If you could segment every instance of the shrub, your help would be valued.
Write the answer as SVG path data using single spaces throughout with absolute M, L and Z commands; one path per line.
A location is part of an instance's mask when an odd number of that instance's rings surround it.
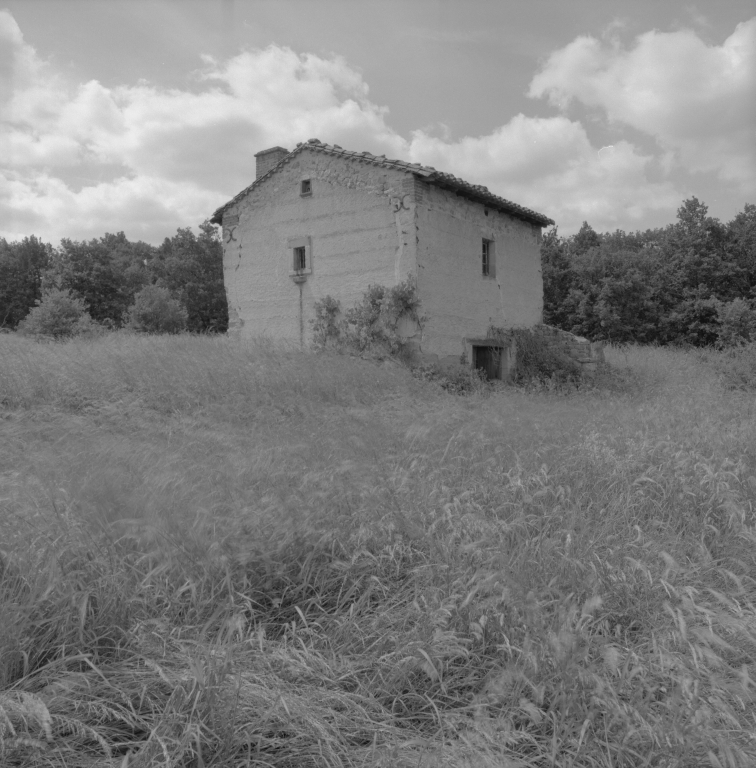
M 329 345 L 336 345 L 340 343 L 343 331 L 343 319 L 341 315 L 341 303 L 329 295 L 320 300 L 315 303 L 315 319 L 311 321 L 313 329 L 313 340 L 316 346 L 322 349 Z
M 329 296 L 315 303 L 315 319 L 311 321 L 313 328 L 313 341 L 321 348 L 331 344 L 338 347 L 345 347 L 360 351 L 382 349 L 391 354 L 400 354 L 406 350 L 407 342 L 399 333 L 399 324 L 402 319 L 410 319 L 421 328 L 424 319 L 420 314 L 420 302 L 414 282 L 411 278 L 391 288 L 379 285 L 370 285 L 358 304 L 342 313 L 340 302 Z
M 68 290 L 53 288 L 43 294 L 42 298 L 37 301 L 35 306 L 18 326 L 18 332 L 24 335 L 61 339 L 75 336 L 95 334 L 102 331 L 101 327 L 93 321 L 87 311 L 83 300 L 75 296 Z
M 441 388 L 452 394 L 459 395 L 466 395 L 485 392 L 490 388 L 482 370 L 472 369 L 467 365 L 451 366 L 442 366 L 436 363 L 423 363 L 412 367 L 412 375 L 417 379 L 438 384 Z
M 739 346 L 756 340 L 756 309 L 747 301 L 741 298 L 737 298 L 729 302 L 718 302 L 717 311 L 717 316 L 719 323 L 716 346 L 720 348 Z
M 714 353 L 712 358 L 717 372 L 726 389 L 756 392 L 756 341 L 730 347 L 719 353 Z
M 134 331 L 146 333 L 179 333 L 187 329 L 188 313 L 181 303 L 173 297 L 167 288 L 156 285 L 147 285 L 136 294 L 134 303 L 129 309 L 126 320 L 127 327 Z
M 583 373 L 581 364 L 568 355 L 547 344 L 543 338 L 529 329 L 502 329 L 491 325 L 488 331 L 488 337 L 502 340 L 502 344 L 508 344 L 513 338 L 516 348 L 516 365 L 514 373 L 514 381 L 519 384 L 549 381 L 558 385 L 568 383 L 578 383 L 582 378 Z

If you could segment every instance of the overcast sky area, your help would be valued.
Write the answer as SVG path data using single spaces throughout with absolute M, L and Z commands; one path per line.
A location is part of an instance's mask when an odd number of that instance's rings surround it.
M 290 149 L 309 138 L 434 166 L 554 218 L 562 235 L 574 234 L 585 219 L 598 231 L 647 229 L 672 223 L 682 200 L 695 196 L 709 206 L 710 214 L 727 221 L 756 199 L 756 12 L 753 0 L 690 3 L 679 0 L 399 0 L 0 0 L 0 236 L 12 241 L 33 234 L 55 245 L 64 237 L 81 240 L 123 230 L 128 238 L 158 244 L 179 227 L 196 226 L 255 179 L 255 152 L 277 145 Z

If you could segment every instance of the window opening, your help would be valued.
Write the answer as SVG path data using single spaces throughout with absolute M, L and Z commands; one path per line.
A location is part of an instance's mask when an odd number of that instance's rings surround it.
M 302 247 L 296 247 L 293 249 L 294 255 L 294 264 L 293 266 L 294 270 L 302 270 L 306 269 L 306 249 L 303 245 Z
M 301 180 L 301 195 L 309 195 L 312 193 L 311 184 L 311 179 Z
M 482 276 L 491 276 L 491 241 L 483 239 L 482 244 Z

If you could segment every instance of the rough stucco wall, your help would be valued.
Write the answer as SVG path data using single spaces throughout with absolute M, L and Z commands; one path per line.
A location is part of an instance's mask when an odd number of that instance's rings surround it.
M 423 312 L 428 318 L 423 333 L 422 352 L 442 356 L 459 356 L 466 351 L 463 338 L 484 337 L 491 323 L 503 327 L 530 327 L 542 321 L 543 295 L 540 255 L 540 228 L 419 180 L 416 184 L 418 285 Z M 484 238 L 495 242 L 496 273 L 494 279 L 482 276 L 482 242 Z
M 340 300 L 344 309 L 356 304 L 369 284 L 395 285 L 415 272 L 414 210 L 407 195 L 407 174 L 305 150 L 224 213 L 224 277 L 229 304 L 230 332 L 246 337 L 267 335 L 273 338 L 310 343 L 314 303 L 328 294 Z M 296 284 L 290 275 L 293 260 L 286 240 L 299 237 L 311 237 L 312 272 L 302 284 Z M 300 196 L 300 181 L 311 179 L 312 196 Z

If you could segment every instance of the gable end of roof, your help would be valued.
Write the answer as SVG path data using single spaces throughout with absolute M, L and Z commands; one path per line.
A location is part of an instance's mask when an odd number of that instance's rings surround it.
M 292 160 L 296 155 L 307 149 L 330 155 L 343 157 L 384 167 L 393 168 L 407 173 L 411 173 L 419 178 L 442 188 L 453 191 L 462 196 L 542 227 L 552 225 L 556 222 L 540 213 L 507 200 L 491 192 L 484 186 L 471 184 L 450 174 L 441 172 L 432 167 L 389 158 L 384 155 L 376 156 L 369 152 L 357 152 L 345 150 L 338 145 L 328 145 L 316 139 L 311 139 L 306 142 L 300 143 L 277 164 L 213 213 L 210 222 L 214 224 L 221 224 L 224 212 L 230 207 Z

